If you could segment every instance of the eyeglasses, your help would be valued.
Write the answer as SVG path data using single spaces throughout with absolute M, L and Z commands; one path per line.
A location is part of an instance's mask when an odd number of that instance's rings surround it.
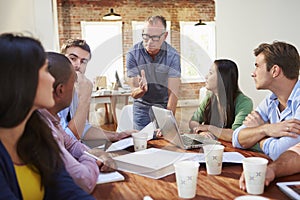
M 85 58 L 80 58 L 75 54 L 72 53 L 70 54 L 65 55 L 73 62 L 77 62 L 77 60 L 80 60 L 80 64 L 83 65 L 87 65 L 87 64 L 89 60 Z
M 142 36 L 143 40 L 148 41 L 150 39 L 152 39 L 152 41 L 156 42 L 160 40 L 161 36 L 166 32 L 161 33 L 163 34 L 157 35 L 153 35 L 151 36 L 147 34 L 142 34 Z

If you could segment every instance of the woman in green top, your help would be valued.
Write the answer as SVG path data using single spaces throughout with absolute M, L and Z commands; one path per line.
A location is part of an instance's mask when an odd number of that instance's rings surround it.
M 208 91 L 206 96 L 200 104 L 198 108 L 194 113 L 189 123 L 189 127 L 193 133 L 198 133 L 210 138 L 219 138 L 226 141 L 231 141 L 233 130 L 241 126 L 245 118 L 253 109 L 253 104 L 252 100 L 241 92 L 238 85 L 238 70 L 237 66 L 233 61 L 225 59 L 221 59 L 219 60 L 215 60 L 213 65 L 212 65 L 206 78 L 206 88 Z

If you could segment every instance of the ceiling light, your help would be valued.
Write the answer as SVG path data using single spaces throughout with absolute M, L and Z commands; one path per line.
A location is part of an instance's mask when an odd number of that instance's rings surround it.
M 112 7 L 110 10 L 110 13 L 109 13 L 105 15 L 104 15 L 103 19 L 106 20 L 119 20 L 123 18 L 118 14 L 114 13 Z
M 206 23 L 202 22 L 201 18 L 198 23 L 195 24 L 195 26 L 204 25 L 206 25 Z

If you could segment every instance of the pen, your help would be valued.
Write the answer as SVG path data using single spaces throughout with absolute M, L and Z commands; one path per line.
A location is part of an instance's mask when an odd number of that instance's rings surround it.
M 102 159 L 86 151 L 84 151 L 84 155 L 85 154 L 93 158 L 102 162 L 104 162 Z

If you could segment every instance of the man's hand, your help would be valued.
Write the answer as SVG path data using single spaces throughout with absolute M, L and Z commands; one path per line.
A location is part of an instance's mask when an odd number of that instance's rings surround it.
M 111 172 L 116 170 L 116 164 L 114 160 L 112 159 L 110 155 L 102 150 L 95 148 L 88 150 L 88 152 L 96 156 L 97 158 L 98 156 L 100 160 L 96 160 L 97 165 L 99 166 L 99 170 L 102 172 Z
M 141 70 L 141 78 L 138 74 L 138 81 L 139 87 L 145 94 L 148 90 L 147 80 L 145 76 L 145 71 L 143 70 Z
M 245 119 L 243 123 L 245 126 L 250 127 L 256 127 L 264 124 L 265 123 L 262 119 L 258 112 L 256 111 L 252 111 L 252 112 L 248 114 L 248 115 Z
M 148 85 L 147 80 L 145 76 L 145 71 L 143 70 L 141 70 L 141 76 L 137 75 L 137 77 L 133 77 L 129 82 L 130 87 L 131 85 L 132 91 L 132 97 L 136 99 L 143 97 L 144 95 L 148 90 Z
M 115 133 L 117 136 L 116 141 L 129 137 L 133 134 L 131 133 L 135 133 L 139 131 L 137 130 L 126 130 L 121 132 Z
M 295 138 L 299 136 L 300 132 L 300 120 L 296 119 L 290 119 L 284 121 L 272 124 L 266 124 L 265 130 L 265 134 L 268 136 L 273 137 L 279 137 L 286 136 L 293 137 Z
M 93 84 L 92 83 L 85 75 L 80 72 L 77 71 L 77 80 L 75 84 L 75 88 L 76 88 L 78 95 L 78 99 L 79 97 L 80 101 L 87 102 L 85 101 L 89 102 L 91 97 Z
M 265 178 L 265 185 L 268 186 L 275 178 L 275 173 L 273 169 L 271 167 L 267 166 L 267 168 Z M 240 177 L 239 181 L 239 185 L 240 189 L 246 191 L 246 187 L 245 180 L 244 172 L 243 172 Z

